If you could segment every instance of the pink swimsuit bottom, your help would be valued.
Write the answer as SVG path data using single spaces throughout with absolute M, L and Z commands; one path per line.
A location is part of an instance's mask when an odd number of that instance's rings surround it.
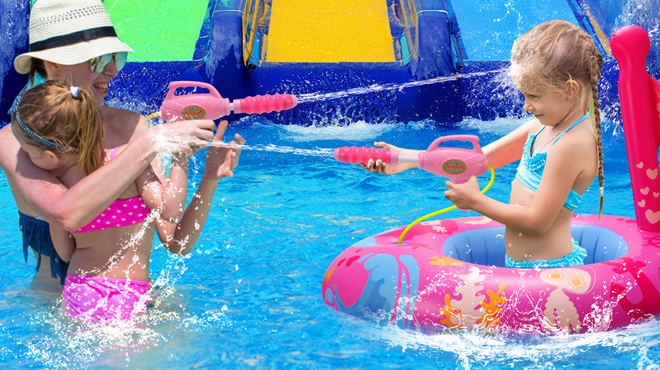
M 144 281 L 92 276 L 70 275 L 66 277 L 63 292 L 66 309 L 69 315 L 82 322 L 94 322 L 127 321 L 131 320 L 137 315 L 145 311 L 149 297 L 150 284 Z

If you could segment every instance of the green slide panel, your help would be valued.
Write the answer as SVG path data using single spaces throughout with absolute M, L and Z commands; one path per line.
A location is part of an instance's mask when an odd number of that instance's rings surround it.
M 210 0 L 153 0 L 143 1 L 105 0 L 104 4 L 116 29 L 119 38 L 130 46 L 136 52 L 129 55 L 128 61 L 139 62 L 191 61 L 208 6 Z

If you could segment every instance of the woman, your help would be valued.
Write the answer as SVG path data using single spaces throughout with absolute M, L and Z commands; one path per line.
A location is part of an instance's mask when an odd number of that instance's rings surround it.
M 15 57 L 14 66 L 19 73 L 31 73 L 27 89 L 44 80 L 59 80 L 88 88 L 93 94 L 103 117 L 104 147 L 111 148 L 126 145 L 125 149 L 114 159 L 69 189 L 50 173 L 35 166 L 21 148 L 8 125 L 0 130 L 0 165 L 8 178 L 20 215 L 20 224 L 24 242 L 24 255 L 27 260 L 28 246 L 33 249 L 37 260 L 37 273 L 33 281 L 33 289 L 61 291 L 67 266 L 56 253 L 50 239 L 48 223 L 67 230 L 77 230 L 91 221 L 112 203 L 150 165 L 157 169 L 161 167 L 157 155 L 161 151 L 179 152 L 204 148 L 213 137 L 213 121 L 190 121 L 174 125 L 161 125 L 150 129 L 145 118 L 137 113 L 105 106 L 104 101 L 109 82 L 116 76 L 126 60 L 126 54 L 133 50 L 118 39 L 108 15 L 100 0 L 38 0 L 31 10 L 29 31 L 30 51 Z M 193 245 L 200 232 L 193 227 L 196 221 L 203 225 L 209 207 L 198 208 L 196 202 L 210 203 L 218 178 L 205 176 L 200 183 L 198 193 L 184 213 L 178 228 L 167 222 L 157 222 L 160 238 L 173 239 L 179 235 L 192 233 L 193 237 L 189 239 Z M 206 162 L 216 164 L 205 170 L 212 173 L 229 160 L 231 169 L 236 166 L 239 152 L 231 153 L 211 148 Z M 47 269 L 42 262 L 44 255 L 49 261 Z M 238 145 L 245 141 L 237 134 Z

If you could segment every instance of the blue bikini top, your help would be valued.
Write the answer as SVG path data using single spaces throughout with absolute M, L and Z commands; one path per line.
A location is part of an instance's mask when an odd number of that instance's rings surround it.
M 541 152 L 531 155 L 532 151 L 532 146 L 536 138 L 543 130 L 545 126 L 536 133 L 529 135 L 525 143 L 523 153 L 515 178 L 532 191 L 536 191 L 538 189 L 546 162 L 547 152 Z M 575 210 L 579 205 L 582 199 L 581 195 L 571 189 L 567 198 L 564 203 L 564 207 L 570 210 Z M 589 113 L 586 114 L 557 136 L 550 145 L 550 147 L 568 131 L 587 118 Z

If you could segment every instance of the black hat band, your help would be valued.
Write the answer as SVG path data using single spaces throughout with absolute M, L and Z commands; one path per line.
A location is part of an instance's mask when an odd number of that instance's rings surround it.
M 36 52 L 70 45 L 105 37 L 117 37 L 114 27 L 110 26 L 96 28 L 89 29 L 65 35 L 58 36 L 30 44 L 30 52 Z

